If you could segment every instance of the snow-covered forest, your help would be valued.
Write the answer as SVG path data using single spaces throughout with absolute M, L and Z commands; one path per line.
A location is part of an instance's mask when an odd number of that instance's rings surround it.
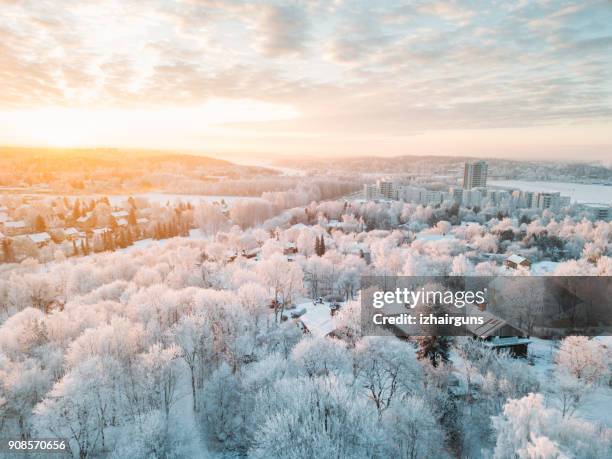
M 434 208 L 402 203 L 337 200 L 293 208 L 262 222 L 247 219 L 238 227 L 205 202 L 192 210 L 200 228 L 185 236 L 76 258 L 59 257 L 45 264 L 32 259 L 0 267 L 0 430 L 17 438 L 68 438 L 74 457 L 152 458 L 189 457 L 323 458 L 394 457 L 596 458 L 609 456 L 612 446 L 611 341 L 607 338 L 569 337 L 561 341 L 533 339 L 527 359 L 517 359 L 470 338 L 427 337 L 402 340 L 392 337 L 370 337 L 360 335 L 359 281 L 362 275 L 480 274 L 487 275 L 612 275 L 612 224 L 549 214 L 489 216 L 456 206 Z M 296 310 L 320 297 L 338 305 L 332 334 L 303 329 Z M 509 270 L 499 260 L 519 249 L 536 261 L 530 269 Z

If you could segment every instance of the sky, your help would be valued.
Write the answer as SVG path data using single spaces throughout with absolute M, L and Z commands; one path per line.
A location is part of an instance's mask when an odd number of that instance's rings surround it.
M 612 1 L 400 1 L 386 2 L 358 1 L 118 0 L 0 0 L 0 145 L 77 147 L 84 146 L 173 149 L 219 155 L 337 156 L 427 154 L 556 159 L 611 159 L 612 147 Z

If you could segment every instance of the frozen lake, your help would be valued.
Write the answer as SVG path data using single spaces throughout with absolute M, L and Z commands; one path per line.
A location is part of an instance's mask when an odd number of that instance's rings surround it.
M 494 187 L 518 189 L 524 191 L 560 192 L 563 195 L 570 196 L 572 202 L 587 203 L 601 203 L 612 204 L 612 186 L 584 184 L 560 182 L 534 181 L 508 180 L 491 180 L 486 183 Z

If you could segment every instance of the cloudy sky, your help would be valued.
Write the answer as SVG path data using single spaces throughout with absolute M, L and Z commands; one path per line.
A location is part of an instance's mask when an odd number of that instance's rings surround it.
M 142 0 L 0 0 L 0 145 L 99 146 L 173 148 L 220 154 L 338 155 L 459 154 L 486 156 L 608 159 L 612 154 L 612 1 L 529 1 L 385 2 L 338 0 L 334 1 Z

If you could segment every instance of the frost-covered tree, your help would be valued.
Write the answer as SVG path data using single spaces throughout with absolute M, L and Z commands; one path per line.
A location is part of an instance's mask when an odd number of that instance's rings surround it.
M 492 418 L 493 426 L 496 432 L 496 443 L 493 453 L 494 459 L 513 459 L 517 457 L 526 459 L 539 458 L 578 458 L 607 457 L 612 447 L 612 432 L 608 429 L 602 429 L 585 421 L 569 418 L 563 418 L 560 412 L 545 406 L 543 396 L 539 394 L 530 394 L 520 399 L 511 399 L 505 404 L 502 415 Z

